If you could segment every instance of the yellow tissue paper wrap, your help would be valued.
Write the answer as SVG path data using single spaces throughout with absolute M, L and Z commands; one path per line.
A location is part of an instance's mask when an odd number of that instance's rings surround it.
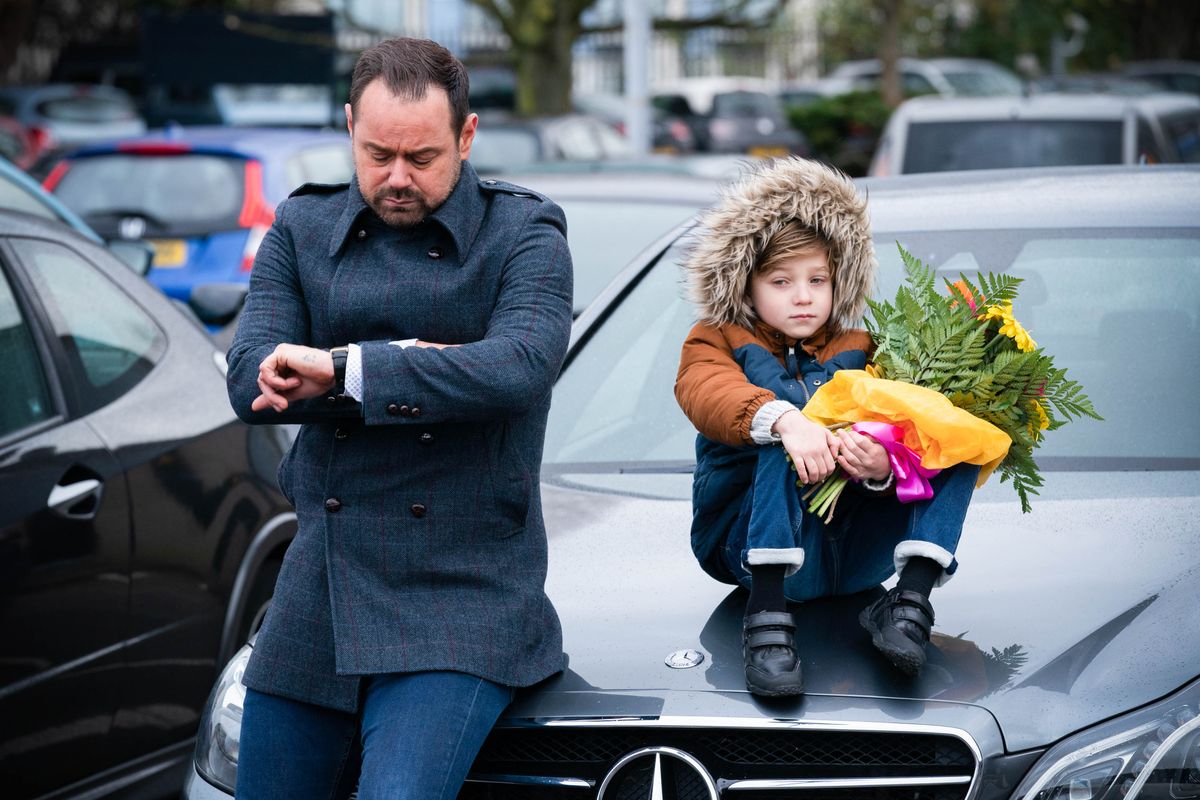
M 1006 456 L 1012 440 L 1001 429 L 953 405 L 948 398 L 936 391 L 912 384 L 873 377 L 867 370 L 838 370 L 830 381 L 818 389 L 803 409 L 804 415 L 823 426 L 870 421 L 891 423 L 904 430 L 904 444 L 921 456 L 921 466 L 931 469 L 943 469 L 964 462 L 982 466 L 976 486 L 981 486 Z

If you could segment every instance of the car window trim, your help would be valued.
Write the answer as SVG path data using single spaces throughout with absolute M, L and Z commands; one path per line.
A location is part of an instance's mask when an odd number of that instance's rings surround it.
M 66 420 L 82 419 L 127 395 L 127 390 L 103 405 L 91 409 L 72 382 L 71 392 L 61 376 L 72 375 L 76 371 L 66 350 L 59 341 L 53 320 L 37 292 L 32 279 L 26 274 L 20 279 L 26 282 L 24 288 L 31 304 L 36 304 L 36 310 L 45 340 L 45 346 L 51 355 L 62 402 L 60 408 Z M 11 245 L 12 240 L 42 242 L 65 248 L 94 269 L 118 292 L 137 308 L 159 333 L 158 344 L 145 355 L 152 364 L 146 378 L 158 367 L 170 347 L 170 337 L 157 318 L 135 295 L 127 291 L 112 275 L 108 269 L 73 246 L 73 242 L 67 240 L 38 235 L 15 235 L 2 243 L 9 253 L 9 262 L 19 264 L 24 273 L 27 269 L 20 261 Z M 121 269 L 128 271 L 122 264 Z M 103 252 L 108 252 L 96 245 Z
M 7 237 L 0 240 L 0 273 L 7 281 L 12 290 L 18 309 L 29 329 L 48 390 L 53 413 L 45 419 L 15 430 L 6 434 L 0 434 L 0 448 L 36 435 L 65 423 L 70 419 L 69 405 L 59 374 L 60 365 L 56 359 L 54 345 L 50 342 L 54 337 L 48 336 L 48 319 L 16 253 L 11 246 L 8 238 L 25 238 L 21 237 Z

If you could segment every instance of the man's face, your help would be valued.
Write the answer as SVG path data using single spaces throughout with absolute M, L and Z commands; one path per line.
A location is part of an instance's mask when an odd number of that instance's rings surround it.
M 477 123 L 476 114 L 469 115 L 460 134 L 453 131 L 448 96 L 440 87 L 430 86 L 421 100 L 411 101 L 393 95 L 381 78 L 368 84 L 359 99 L 356 115 L 347 103 L 346 111 L 358 184 L 363 197 L 380 218 L 393 227 L 412 227 L 445 202 L 458 180 L 462 160 L 468 158 Z

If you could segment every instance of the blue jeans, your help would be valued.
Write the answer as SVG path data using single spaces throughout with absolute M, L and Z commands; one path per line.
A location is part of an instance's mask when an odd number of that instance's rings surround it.
M 871 498 L 865 490 L 847 486 L 839 500 L 832 521 L 828 526 L 805 508 L 800 489 L 782 446 L 764 446 L 759 449 L 753 483 L 744 496 L 739 514 L 726 540 L 724 553 L 727 566 L 743 586 L 750 587 L 749 566 L 756 564 L 786 564 L 790 570 L 783 589 L 788 599 L 799 602 L 820 597 L 855 593 L 875 586 L 894 574 L 910 557 L 921 556 L 940 562 L 944 569 L 939 585 L 949 579 L 959 565 L 954 555 L 980 468 L 964 463 L 944 470 L 930 480 L 935 495 L 930 499 L 902 505 L 893 494 Z
M 360 716 L 247 689 L 243 715 L 236 793 L 238 800 L 334 800 L 347 797 L 357 784 L 359 800 L 453 800 L 494 723 L 512 699 L 513 689 L 453 671 L 373 676 L 367 680 Z

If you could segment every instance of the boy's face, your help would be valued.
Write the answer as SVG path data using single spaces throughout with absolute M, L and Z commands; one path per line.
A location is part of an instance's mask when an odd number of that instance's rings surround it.
M 750 287 L 750 301 L 759 318 L 764 322 L 787 336 L 800 340 L 806 339 L 818 331 L 829 319 L 833 303 L 833 285 L 826 252 L 820 250 L 789 257 L 752 276 Z
M 423 99 L 412 101 L 393 95 L 381 77 L 366 86 L 359 100 L 357 114 L 346 104 L 348 126 L 351 136 L 356 175 L 362 196 L 380 218 L 390 225 L 402 228 L 416 225 L 445 202 L 458 181 L 462 160 L 468 158 L 477 122 L 476 114 L 469 115 L 460 133 L 453 132 L 448 95 L 441 87 L 429 86 Z

